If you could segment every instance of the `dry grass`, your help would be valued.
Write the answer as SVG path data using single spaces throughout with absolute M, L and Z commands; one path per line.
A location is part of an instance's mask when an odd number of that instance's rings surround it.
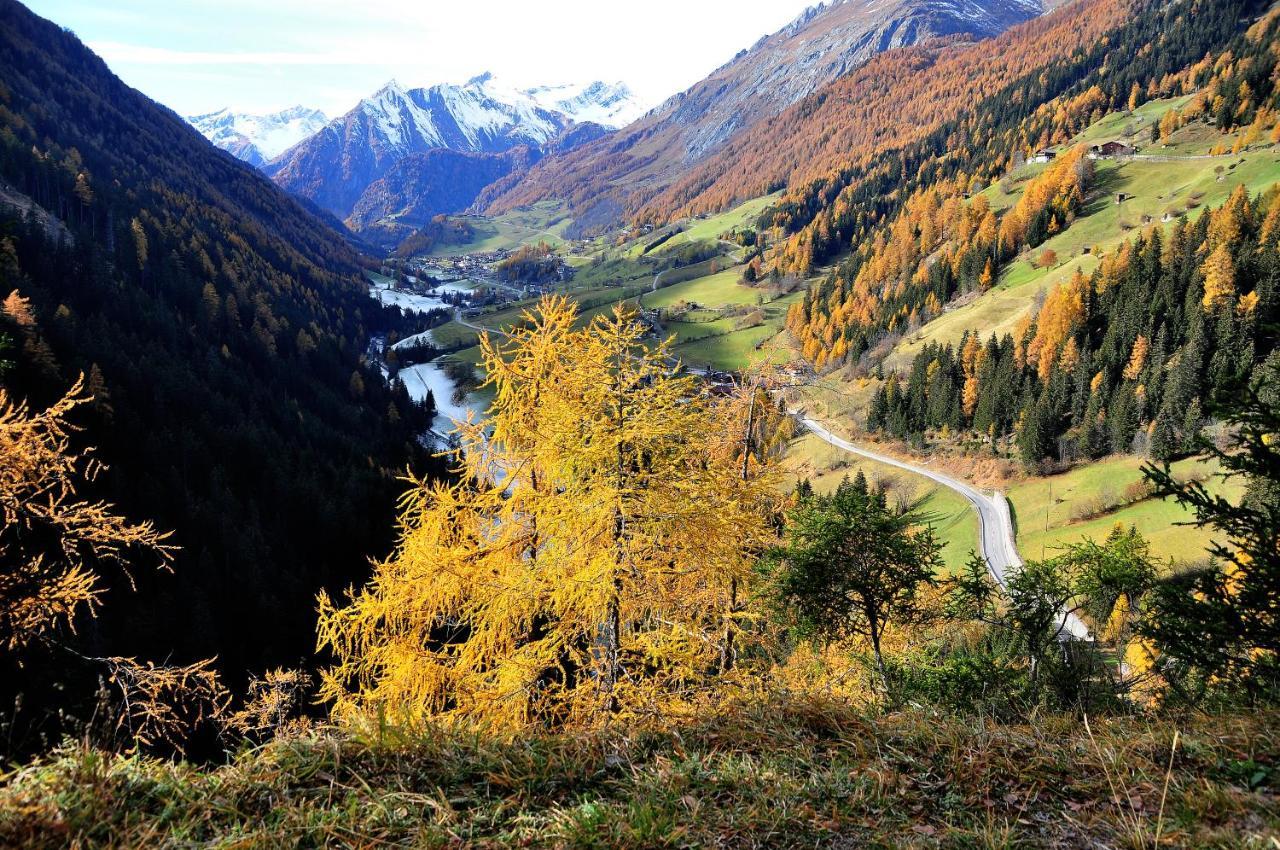
M 0 845 L 20 847 L 541 846 L 570 847 L 836 847 L 1005 848 L 1273 847 L 1280 832 L 1280 810 L 1269 786 L 1280 779 L 1280 714 L 1272 712 L 1165 720 L 1134 718 L 1092 721 L 1090 734 L 1076 717 L 1050 716 L 1027 725 L 1000 725 L 913 710 L 877 719 L 844 705 L 807 701 L 761 706 L 677 730 L 529 736 L 511 742 L 437 729 L 413 734 L 330 732 L 244 751 L 228 765 L 210 768 L 107 755 L 73 746 L 9 775 L 0 788 Z

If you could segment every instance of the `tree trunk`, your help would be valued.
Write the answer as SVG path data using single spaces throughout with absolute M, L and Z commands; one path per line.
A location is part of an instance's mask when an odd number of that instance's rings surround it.
M 727 672 L 733 668 L 736 658 L 735 635 L 735 627 L 733 617 L 737 612 L 738 581 L 735 577 L 731 579 L 728 611 L 726 621 L 720 661 L 721 672 Z
M 616 690 L 618 682 L 621 635 L 620 613 L 621 585 L 620 575 L 624 562 L 625 516 L 620 502 L 615 508 L 613 535 L 613 543 L 615 554 L 614 574 L 612 578 L 612 593 L 607 607 L 602 639 L 604 656 L 601 689 L 604 696 L 603 707 L 607 717 L 616 711 L 618 706 Z M 618 441 L 616 451 L 616 482 L 619 500 L 623 491 L 622 485 L 625 474 L 625 456 L 622 442 Z M 621 413 L 622 405 L 618 403 L 619 418 L 616 424 L 620 435 L 622 428 Z
M 883 658 L 881 647 L 881 631 L 878 620 L 874 617 L 869 618 L 870 636 L 877 671 L 880 677 L 882 686 L 887 696 L 889 690 L 889 686 L 886 667 Z
M 729 603 L 725 618 L 725 624 L 720 663 L 721 672 L 727 672 L 733 668 L 736 658 L 734 617 L 737 613 L 738 597 L 738 579 L 733 577 L 730 584 Z M 743 453 L 741 469 L 741 478 L 745 483 L 749 474 L 749 461 L 751 449 L 755 410 L 758 392 L 758 384 L 752 384 L 751 395 L 743 444 Z
M 604 653 L 604 668 L 601 684 L 601 690 L 604 696 L 603 707 L 606 714 L 611 714 L 617 710 L 616 688 L 619 670 L 620 632 L 620 607 L 618 595 L 618 582 L 615 578 L 614 583 L 614 595 L 608 606 L 602 637 Z

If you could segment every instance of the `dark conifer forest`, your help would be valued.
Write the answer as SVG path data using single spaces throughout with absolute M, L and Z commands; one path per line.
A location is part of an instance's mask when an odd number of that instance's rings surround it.
M 48 404 L 84 373 L 95 401 L 75 414 L 109 470 L 98 478 L 92 495 L 114 502 L 126 516 L 152 518 L 179 549 L 171 573 L 138 568 L 129 581 L 114 581 L 101 614 L 78 639 L 85 651 L 180 661 L 216 655 L 232 679 L 273 664 L 295 663 L 314 648 L 314 600 L 318 589 L 343 587 L 367 574 L 369 555 L 387 551 L 392 540 L 391 518 L 404 471 L 437 474 L 442 465 L 416 442 L 432 415 L 389 386 L 362 357 L 371 334 L 407 327 L 403 316 L 369 298 L 360 258 L 340 235 L 248 166 L 215 149 L 175 115 L 124 84 L 72 34 L 36 17 L 17 2 L 0 1 L 0 192 L 25 195 L 50 214 L 0 217 L 0 299 L 13 292 L 0 315 L 0 331 L 10 339 L 4 385 L 34 406 Z

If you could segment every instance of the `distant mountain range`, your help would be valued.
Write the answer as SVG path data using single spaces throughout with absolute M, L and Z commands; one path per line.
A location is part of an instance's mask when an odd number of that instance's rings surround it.
M 218 147 L 255 166 L 262 166 L 289 148 L 322 129 L 330 121 L 322 111 L 296 106 L 278 112 L 265 115 L 233 112 L 226 108 L 207 114 L 187 117 L 187 121 Z
M 436 213 L 460 211 L 470 206 L 481 189 L 517 169 L 526 169 L 548 152 L 561 151 L 596 138 L 643 115 L 644 108 L 625 84 L 599 82 L 520 89 L 504 85 L 487 72 L 463 83 L 406 89 L 393 80 L 345 114 L 257 162 L 282 187 L 315 203 L 363 234 L 383 230 L 393 235 L 420 225 Z M 212 141 L 249 161 L 251 149 L 267 155 L 267 142 L 285 139 L 281 118 L 295 116 L 296 109 L 276 116 L 238 116 L 223 112 L 190 120 Z
M 261 167 L 277 184 L 339 218 L 353 231 L 382 245 L 392 244 L 436 214 L 474 209 L 496 213 L 547 198 L 565 199 L 573 209 L 577 232 L 588 232 L 619 223 L 764 120 L 771 119 L 886 51 L 941 39 L 972 40 L 992 37 L 1055 6 L 1058 0 L 884 0 L 871 4 L 853 0 L 835 0 L 810 8 L 778 32 L 763 37 L 700 82 L 648 112 L 622 82 L 520 88 L 504 85 L 486 72 L 464 83 L 405 89 L 393 80 L 353 109 L 310 134 L 288 135 L 302 126 L 301 108 L 270 116 L 243 116 L 222 111 L 190 120 L 216 144 Z

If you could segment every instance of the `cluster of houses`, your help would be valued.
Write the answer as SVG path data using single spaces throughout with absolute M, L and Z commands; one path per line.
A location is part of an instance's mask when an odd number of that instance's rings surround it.
M 742 377 L 738 373 L 708 367 L 704 370 L 693 368 L 689 369 L 703 378 L 705 391 L 712 395 L 725 396 L 734 393 Z M 778 388 L 783 390 L 800 387 L 810 384 L 816 377 L 816 373 L 807 363 L 792 362 L 778 367 L 776 375 L 779 380 Z
M 508 249 L 497 250 L 445 257 L 415 258 L 411 264 L 426 274 L 444 281 L 483 278 L 491 266 L 506 259 L 511 253 Z
M 1138 147 L 1114 140 L 1091 146 L 1088 156 L 1095 159 L 1105 159 L 1131 157 L 1140 152 Z
M 1132 157 L 1140 151 L 1138 147 L 1122 142 L 1113 140 L 1091 146 L 1087 155 L 1090 159 L 1110 159 Z M 1057 152 L 1048 148 L 1035 151 L 1029 161 L 1033 163 L 1048 163 L 1056 158 Z

